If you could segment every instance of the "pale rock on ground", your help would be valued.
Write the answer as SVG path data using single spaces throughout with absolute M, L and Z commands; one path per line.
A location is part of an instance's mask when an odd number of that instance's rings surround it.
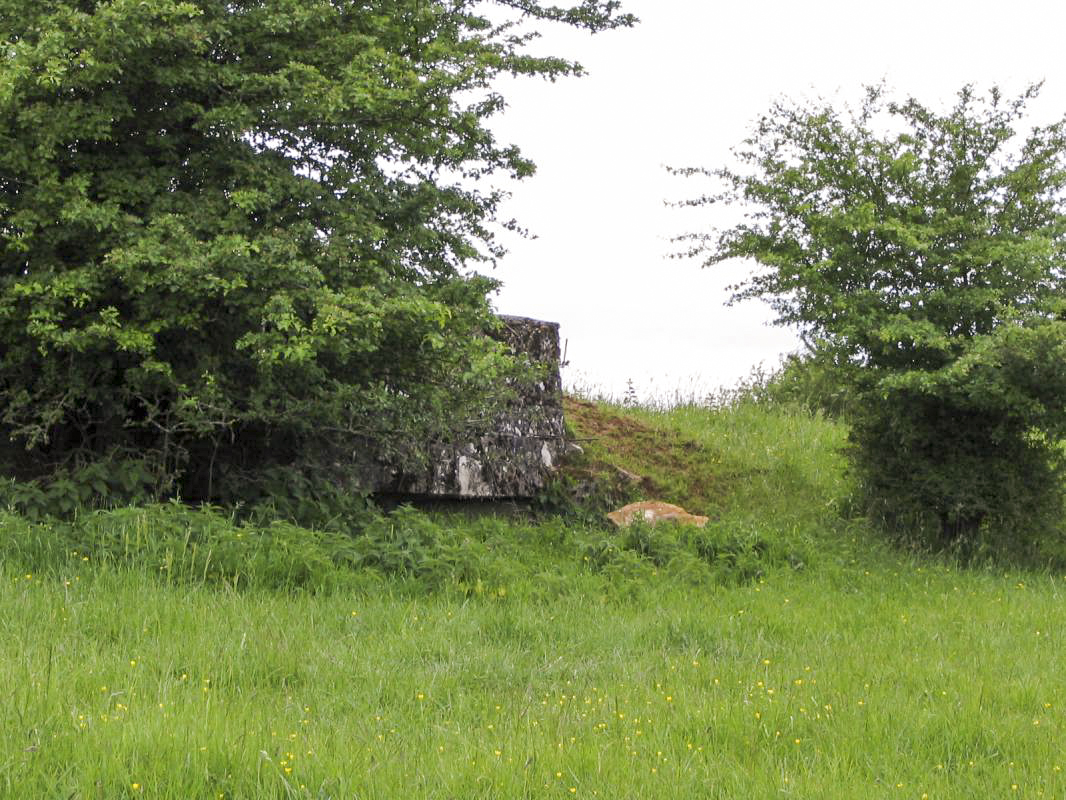
M 670 521 L 682 524 L 692 524 L 702 528 L 707 524 L 709 518 L 705 516 L 694 515 L 689 513 L 679 506 L 656 501 L 644 501 L 627 505 L 615 511 L 608 513 L 607 517 L 618 527 L 626 527 L 638 519 L 654 525 L 660 521 Z

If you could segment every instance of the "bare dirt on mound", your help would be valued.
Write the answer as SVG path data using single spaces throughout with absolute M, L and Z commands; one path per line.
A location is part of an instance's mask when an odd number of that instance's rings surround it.
M 572 477 L 583 481 L 597 480 L 629 490 L 627 494 L 634 499 L 658 500 L 681 504 L 688 509 L 713 516 L 730 488 L 729 470 L 723 466 L 721 456 L 710 447 L 683 436 L 666 425 L 656 426 L 620 411 L 602 407 L 582 399 L 566 397 L 564 401 L 564 418 L 586 455 L 563 467 Z

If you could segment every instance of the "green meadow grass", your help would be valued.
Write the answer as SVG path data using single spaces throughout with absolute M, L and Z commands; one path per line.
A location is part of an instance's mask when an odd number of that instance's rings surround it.
M 898 563 L 858 565 L 773 577 L 760 584 L 725 590 L 648 585 L 631 597 L 577 591 L 535 601 L 492 593 L 471 599 L 448 594 L 277 594 L 162 585 L 154 575 L 88 566 L 61 576 L 3 575 L 0 676 L 7 710 L 0 725 L 0 786 L 9 797 L 534 797 L 769 797 L 784 792 L 803 797 L 1062 797 L 1066 749 L 1061 578 L 959 572 L 949 568 Z
M 714 503 L 710 544 L 752 540 L 771 543 L 741 553 L 761 568 L 728 580 L 736 553 L 710 565 L 701 544 L 672 533 L 644 531 L 651 550 L 618 534 L 559 522 L 441 517 L 428 524 L 406 511 L 374 535 L 379 542 L 422 547 L 430 569 L 384 569 L 375 552 L 290 526 L 256 530 L 160 508 L 98 516 L 65 533 L 23 523 L 11 515 L 0 520 L 0 795 L 15 798 L 811 798 L 1066 798 L 1066 650 L 1062 622 L 1066 575 L 960 566 L 891 549 L 854 520 L 840 518 L 848 487 L 835 449 L 844 438 L 840 425 L 796 411 L 738 407 L 721 411 L 627 412 L 674 446 L 679 438 L 699 445 L 708 469 L 719 471 L 713 495 L 659 498 Z M 665 459 L 630 464 L 666 482 Z M 243 559 L 256 574 L 232 577 Z

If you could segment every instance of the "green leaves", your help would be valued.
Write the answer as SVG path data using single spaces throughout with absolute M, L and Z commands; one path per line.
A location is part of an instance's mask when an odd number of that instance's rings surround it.
M 510 370 L 503 355 L 476 335 L 492 323 L 487 296 L 496 285 L 471 269 L 501 252 L 495 240 L 498 191 L 475 183 L 499 173 L 526 176 L 533 168 L 514 145 L 496 142 L 485 121 L 504 106 L 489 86 L 501 71 L 554 77 L 579 71 L 570 61 L 524 53 L 539 20 L 601 30 L 633 23 L 613 2 L 586 1 L 572 8 L 497 1 L 492 24 L 468 4 L 420 0 L 55 0 L 46 4 L 0 0 L 0 26 L 7 51 L 0 67 L 0 430 L 30 447 L 22 466 L 31 473 L 64 462 L 84 462 L 116 449 L 150 456 L 164 473 L 207 472 L 199 487 L 191 478 L 185 496 L 212 490 L 224 442 L 235 461 L 291 459 L 295 450 L 332 452 L 391 437 L 413 442 L 445 435 L 499 393 L 491 379 Z
M 1061 512 L 1062 487 L 1056 443 L 1066 424 L 1066 319 L 1061 308 L 1066 291 L 1066 225 L 1062 189 L 1066 182 L 1066 122 L 1031 129 L 1019 143 L 1016 131 L 1038 86 L 1009 102 L 995 89 L 982 101 L 971 87 L 963 87 L 953 108 L 939 113 L 912 99 L 889 101 L 883 87 L 872 87 L 854 112 L 829 105 L 775 105 L 736 154 L 736 168 L 677 171 L 717 178 L 720 190 L 687 204 L 738 203 L 747 211 L 744 222 L 720 232 L 681 237 L 709 266 L 734 257 L 752 258 L 765 269 L 738 287 L 735 299 L 767 298 L 783 323 L 797 326 L 847 368 L 838 373 L 856 392 L 852 457 L 872 513 L 901 526 L 931 530 L 945 542 L 976 535 L 983 522 L 1010 519 L 1015 534 L 1024 533 L 1024 510 L 1038 508 Z

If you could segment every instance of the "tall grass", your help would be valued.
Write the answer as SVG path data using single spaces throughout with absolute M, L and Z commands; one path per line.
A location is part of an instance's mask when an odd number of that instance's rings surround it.
M 1066 797 L 1066 656 L 1060 622 L 1066 575 L 965 567 L 894 550 L 839 512 L 849 489 L 836 448 L 844 433 L 839 424 L 802 410 L 737 403 L 726 407 L 619 411 L 644 426 L 644 447 L 682 448 L 690 467 L 713 469 L 720 481 L 676 485 L 714 505 L 707 531 L 640 528 L 623 533 L 551 519 L 439 516 L 404 510 L 328 534 L 287 524 L 242 524 L 217 512 L 165 506 L 95 513 L 69 523 L 32 524 L 14 515 L 0 516 L 0 796 L 15 798 L 703 798 Z M 633 466 L 664 482 L 668 464 L 655 458 Z
M 145 571 L 89 564 L 55 576 L 0 572 L 0 674 L 8 710 L 0 720 L 0 792 L 9 797 L 609 797 L 616 798 L 767 797 L 783 792 L 805 797 L 912 797 L 1063 796 L 1065 668 L 1059 621 L 1064 589 L 1061 578 L 967 572 L 904 562 L 831 566 L 731 589 L 686 587 L 676 581 L 609 584 L 588 573 L 567 590 L 540 592 L 510 585 L 467 596 L 448 591 L 413 595 L 388 582 L 372 591 L 292 594 L 167 585 Z

